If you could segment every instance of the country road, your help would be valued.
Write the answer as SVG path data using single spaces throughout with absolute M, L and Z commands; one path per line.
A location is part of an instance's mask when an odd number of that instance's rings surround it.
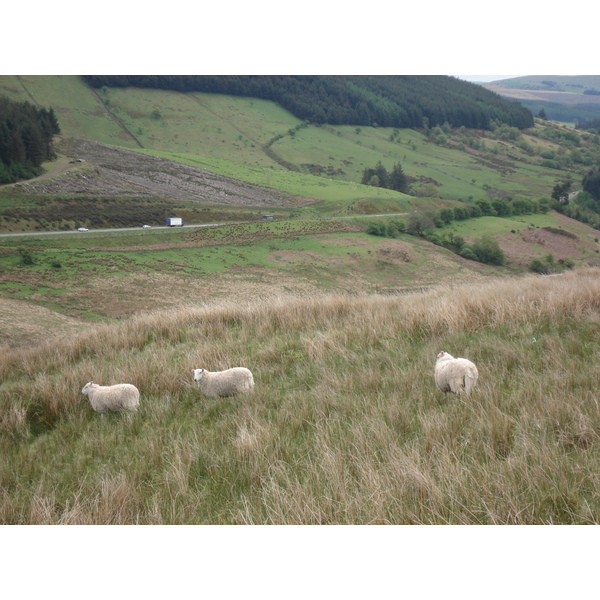
M 0 238 L 11 237 L 36 236 L 51 235 L 74 234 L 84 235 L 92 233 L 108 233 L 134 231 L 139 231 L 143 229 L 140 227 L 132 227 L 130 228 L 91 229 L 86 232 L 81 232 L 77 230 L 54 231 L 38 232 L 6 233 L 0 234 Z M 198 224 L 184 225 L 185 228 L 213 227 L 232 223 L 214 223 L 212 224 Z M 172 229 L 180 229 L 180 227 L 160 226 L 154 226 L 149 230 L 143 230 L 146 231 Z
M 92 233 L 114 233 L 132 231 L 141 231 L 142 227 L 132 227 L 128 228 L 91 229 L 86 232 L 81 232 L 77 230 L 52 231 L 38 232 L 6 233 L 0 234 L 0 238 L 12 237 L 35 236 L 51 235 L 74 234 L 84 235 Z M 405 216 L 410 213 L 387 213 L 383 214 L 361 215 L 350 216 L 330 217 L 323 217 L 323 219 L 346 219 L 355 218 L 356 216 L 383 217 Z M 183 225 L 183 228 L 215 227 L 235 224 L 232 222 L 225 223 L 193 224 Z M 143 230 L 146 231 L 172 229 L 179 229 L 179 227 L 161 226 L 154 226 L 149 230 Z

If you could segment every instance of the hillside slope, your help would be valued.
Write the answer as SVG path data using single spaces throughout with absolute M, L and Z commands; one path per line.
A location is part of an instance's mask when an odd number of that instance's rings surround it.
M 525 524 L 600 524 L 600 414 L 598 403 L 600 340 L 600 273 L 594 268 L 555 277 L 531 277 L 439 286 L 429 292 L 390 296 L 352 294 L 284 296 L 263 301 L 223 301 L 143 314 L 118 324 L 90 326 L 73 339 L 0 354 L 0 524 Z M 208 400 L 191 382 L 192 368 L 218 370 L 238 365 L 251 367 L 257 385 L 252 395 Z M 433 375 L 435 357 L 442 350 L 474 360 L 481 376 L 471 396 L 455 400 L 436 390 Z M 140 411 L 133 416 L 95 414 L 80 390 L 90 380 L 106 384 L 129 381 L 141 391 Z
M 73 139 L 64 141 L 59 148 L 74 158 L 70 173 L 20 184 L 20 190 L 31 194 L 70 195 L 74 194 L 152 198 L 167 198 L 179 200 L 191 200 L 198 203 L 213 203 L 221 205 L 245 205 L 257 207 L 283 207 L 295 205 L 294 199 L 279 192 L 222 176 L 203 169 L 196 168 L 175 162 L 93 142 Z
M 103 76 L 84 76 L 84 80 L 94 88 L 146 88 L 187 93 L 195 92 L 259 98 L 277 103 L 299 119 L 316 124 L 374 126 L 405 128 L 422 127 L 425 119 L 431 127 L 448 123 L 454 127 L 490 129 L 494 121 L 521 129 L 533 126 L 533 119 L 528 110 L 474 84 L 448 76 L 396 75 L 343 76 L 327 75 L 315 75 L 287 76 L 283 75 L 167 76 L 156 75 L 138 76 L 133 75 Z

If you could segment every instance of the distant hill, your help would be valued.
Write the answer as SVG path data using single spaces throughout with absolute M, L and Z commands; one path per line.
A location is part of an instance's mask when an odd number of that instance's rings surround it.
M 254 97 L 275 102 L 298 118 L 317 124 L 374 126 L 405 128 L 423 127 L 424 118 L 430 127 L 448 123 L 452 126 L 490 130 L 493 121 L 522 129 L 533 127 L 533 118 L 530 112 L 518 103 L 507 100 L 481 86 L 448 76 L 272 76 L 268 75 L 254 76 L 138 76 L 134 75 L 104 76 L 84 76 L 84 80 L 95 89 L 106 87 L 135 87 L 187 92 L 199 92 Z
M 525 76 L 507 79 L 493 81 L 490 85 L 498 85 L 509 88 L 516 89 L 522 89 L 543 91 L 566 92 L 583 95 L 591 90 L 600 93 L 600 75 L 583 75 L 571 76 L 549 75 L 541 75 L 537 76 Z
M 600 118 L 600 75 L 557 76 L 542 75 L 538 76 L 526 76 L 494 81 L 482 86 L 508 99 L 516 100 L 531 111 L 536 117 L 543 108 L 548 119 L 558 121 L 576 123 L 583 123 L 587 121 Z

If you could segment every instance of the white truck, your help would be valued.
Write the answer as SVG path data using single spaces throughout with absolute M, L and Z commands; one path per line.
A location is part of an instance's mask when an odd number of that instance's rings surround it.
M 172 218 L 167 218 L 166 220 L 166 224 L 171 227 L 183 227 L 184 224 L 182 218 L 176 217 Z

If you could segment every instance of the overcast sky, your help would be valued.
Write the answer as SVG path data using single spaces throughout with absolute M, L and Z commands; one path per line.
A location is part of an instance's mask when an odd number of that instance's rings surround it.
M 541 10 L 539 4 L 516 0 L 504 0 L 502 11 L 486 18 L 472 1 L 442 2 L 436 0 L 405 6 L 373 1 L 366 10 L 340 10 L 338 3 L 304 0 L 301 9 L 287 11 L 270 2 L 224 2 L 193 5 L 182 0 L 170 0 L 168 9 L 140 11 L 137 3 L 125 3 L 120 0 L 104 0 L 101 11 L 90 8 L 89 16 L 75 0 L 59 0 L 38 5 L 33 15 L 27 3 L 9 3 L 3 7 L 3 22 L 16 24 L 27 22 L 27 44 L 20 26 L 6 27 L 0 39 L 0 74 L 333 74 L 401 74 L 502 73 L 515 69 L 523 75 L 595 73 L 598 67 L 596 22 L 592 18 L 578 20 L 576 42 L 560 44 L 565 23 L 551 11 Z M 485 82 L 513 77 L 517 75 L 457 75 L 464 80 Z M 589 1 L 570 0 L 569 14 L 590 13 Z M 68 10 L 73 10 L 73 20 L 66 35 L 62 30 Z

